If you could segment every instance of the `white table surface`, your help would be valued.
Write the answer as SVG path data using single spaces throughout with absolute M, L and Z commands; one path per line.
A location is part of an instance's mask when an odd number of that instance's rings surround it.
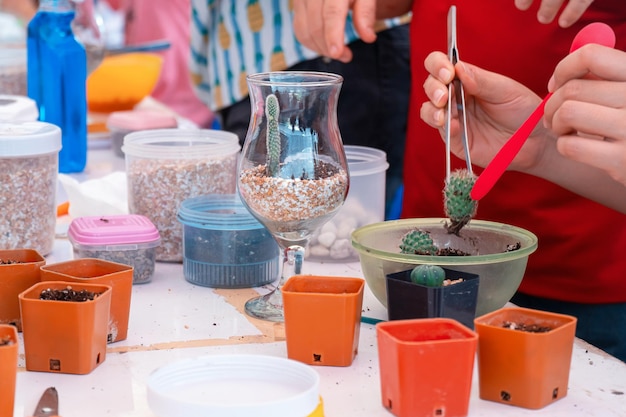
M 250 318 L 241 312 L 244 300 L 257 293 L 255 289 L 233 290 L 217 290 L 193 285 L 184 280 L 182 264 L 158 263 L 152 283 L 133 286 L 128 339 L 108 345 L 106 360 L 88 375 L 76 375 L 25 371 L 23 350 L 20 356 L 14 417 L 30 416 L 45 388 L 55 386 L 59 392 L 60 414 L 64 417 L 118 417 L 129 416 L 156 417 L 147 406 L 146 383 L 151 372 L 161 366 L 180 359 L 213 354 L 247 353 L 287 357 L 283 326 Z M 476 365 L 469 410 L 469 417 L 494 416 L 587 416 L 610 417 L 626 416 L 626 364 L 579 340 L 575 341 L 568 393 L 566 397 L 540 410 L 530 410 L 479 400 Z M 350 367 L 313 367 L 321 376 L 321 391 L 326 417 L 388 417 L 392 415 L 381 405 L 375 326 L 363 323 L 361 327 L 358 356 Z M 75 177 L 80 179 L 93 178 L 123 167 L 123 160 L 114 156 L 108 148 L 90 152 L 89 164 L 85 173 Z M 303 273 L 362 277 L 359 263 L 331 264 L 305 262 Z M 387 312 L 366 287 L 362 315 L 384 319 Z M 46 257 L 48 264 L 73 258 L 71 246 L 66 239 L 58 238 L 51 256 Z

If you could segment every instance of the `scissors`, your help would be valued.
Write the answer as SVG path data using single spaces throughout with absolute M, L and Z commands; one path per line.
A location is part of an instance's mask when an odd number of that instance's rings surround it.
M 446 154 L 446 183 L 450 180 L 451 167 L 450 154 L 450 127 L 452 115 L 451 111 L 453 103 L 452 97 L 453 87 L 458 116 L 461 129 L 461 134 L 465 152 L 465 157 L 468 173 L 473 174 L 469 149 L 467 130 L 467 122 L 465 108 L 465 97 L 463 85 L 456 76 L 453 81 L 448 85 L 448 101 L 447 105 L 448 109 L 445 127 L 446 139 L 445 138 Z M 449 10 L 447 23 L 448 35 L 448 58 L 454 66 L 459 60 L 459 56 L 457 44 L 456 13 L 456 6 L 452 5 Z

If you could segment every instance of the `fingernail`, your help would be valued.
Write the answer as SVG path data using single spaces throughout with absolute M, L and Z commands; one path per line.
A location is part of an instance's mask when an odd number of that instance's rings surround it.
M 338 53 L 339 49 L 336 45 L 331 45 L 330 50 L 329 48 L 329 53 L 332 58 L 337 58 Z
M 441 125 L 443 120 L 443 110 L 438 110 L 433 114 L 433 118 L 436 125 Z
M 445 93 L 445 91 L 439 89 L 435 91 L 433 96 L 434 100 L 435 105 L 436 104 L 440 102 Z
M 446 83 L 450 81 L 451 77 L 451 72 L 446 68 L 444 68 L 440 70 L 438 74 L 440 80 Z
M 553 92 L 554 87 L 555 83 L 555 80 L 553 75 L 549 80 L 547 88 L 549 92 Z

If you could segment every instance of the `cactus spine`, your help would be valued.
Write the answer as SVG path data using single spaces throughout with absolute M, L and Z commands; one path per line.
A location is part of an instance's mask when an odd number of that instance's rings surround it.
M 267 120 L 267 136 L 266 140 L 267 152 L 267 160 L 266 175 L 270 177 L 277 177 L 279 174 L 279 162 L 281 150 L 281 146 L 278 120 L 280 111 L 278 100 L 274 94 L 269 94 L 266 99 L 266 103 L 265 112 Z
M 444 188 L 444 205 L 446 216 L 450 219 L 450 223 L 445 225 L 446 230 L 450 233 L 458 234 L 461 229 L 471 220 L 476 213 L 478 202 L 470 197 L 470 193 L 477 177 L 472 173 L 465 169 L 459 169 L 452 173 Z
M 445 272 L 443 268 L 439 266 L 435 265 L 423 265 L 425 264 L 416 266 L 411 272 L 410 278 L 413 283 L 430 287 L 439 287 L 443 285 L 445 278 Z
M 409 254 L 429 255 L 433 255 L 437 252 L 437 248 L 434 243 L 429 233 L 421 230 L 416 229 L 408 232 L 402 237 L 400 248 L 402 253 Z

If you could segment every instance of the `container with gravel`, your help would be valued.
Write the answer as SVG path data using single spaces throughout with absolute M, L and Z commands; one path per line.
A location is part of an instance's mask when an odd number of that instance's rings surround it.
M 58 171 L 58 154 L 61 147 L 61 131 L 57 126 L 43 122 L 29 122 L 25 123 L 0 123 L 0 208 L 0 249 L 10 249 L 25 248 L 34 249 L 44 256 L 50 253 L 54 244 L 56 220 L 56 195 Z
M 182 240 L 182 226 L 177 219 L 177 212 L 180 205 L 187 198 L 210 194 L 233 194 L 236 190 L 236 180 L 237 160 L 240 149 L 238 137 L 230 132 L 211 130 L 156 129 L 134 132 L 125 136 L 122 150 L 125 156 L 128 185 L 128 200 L 130 213 L 143 215 L 149 218 L 157 228 L 161 237 L 161 243 L 157 250 L 156 261 L 183 262 Z
M 79 217 L 72 220 L 68 232 L 68 237 L 73 246 L 75 257 L 80 258 L 96 258 L 132 266 L 133 270 L 133 284 L 141 284 L 151 282 L 155 270 L 156 252 L 160 242 L 159 232 L 151 221 L 145 216 L 130 215 L 92 216 Z

